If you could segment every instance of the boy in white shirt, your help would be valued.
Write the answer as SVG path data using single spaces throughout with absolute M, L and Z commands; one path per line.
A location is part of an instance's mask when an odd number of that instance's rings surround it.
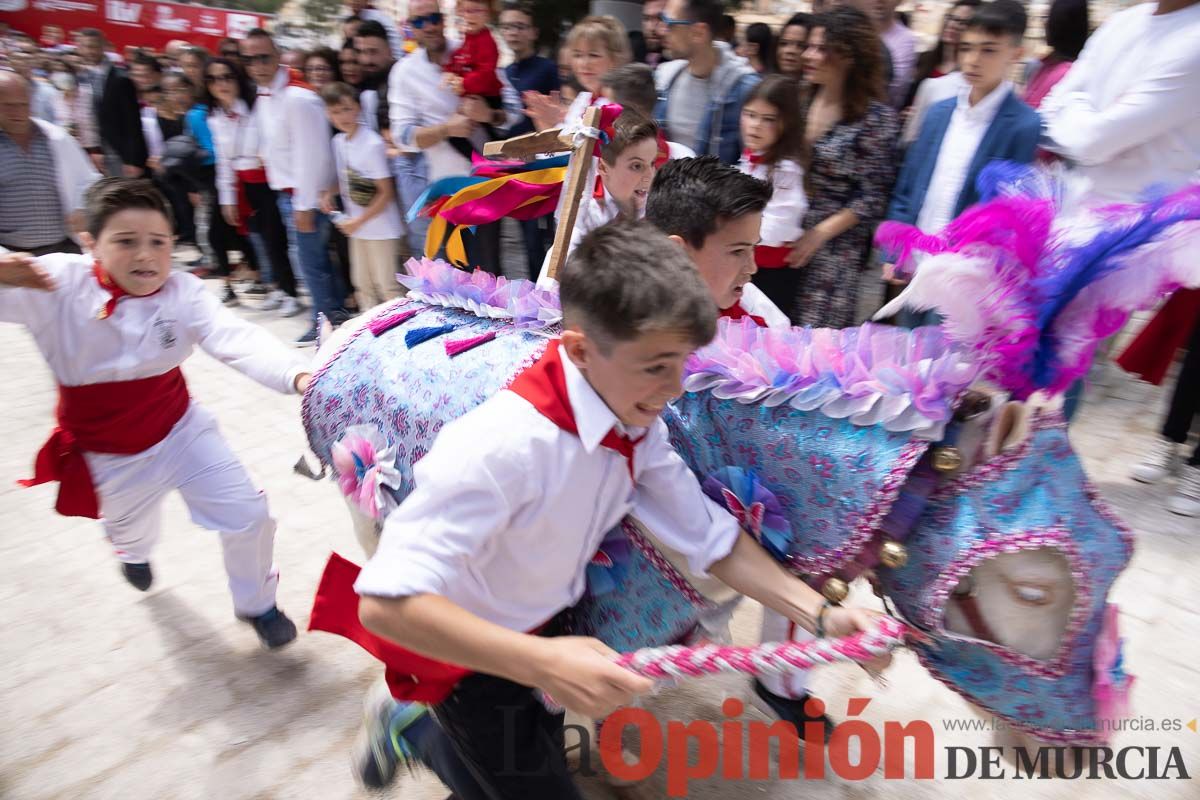
M 148 557 L 159 535 L 161 499 L 172 489 L 179 489 L 196 524 L 219 532 L 236 616 L 253 625 L 264 647 L 277 648 L 295 639 L 296 627 L 275 605 L 278 574 L 271 562 L 275 527 L 264 494 L 256 487 L 219 432 L 214 417 L 190 399 L 180 366 L 196 345 L 258 382 L 283 393 L 303 392 L 310 378 L 288 350 L 268 332 L 233 315 L 195 276 L 171 270 L 173 227 L 167 202 L 149 181 L 109 177 L 94 184 L 86 200 L 88 223 L 84 241 L 92 255 L 51 255 L 35 261 L 25 253 L 0 256 L 0 321 L 26 325 L 59 384 L 58 426 L 37 457 L 34 477 L 21 483 L 28 486 L 57 481 L 60 485 L 56 508 L 62 515 L 101 518 L 128 583 L 145 592 L 153 579 Z
M 808 628 L 839 636 L 870 627 L 869 611 L 832 607 L 801 581 L 787 574 L 720 506 L 709 500 L 671 445 L 660 412 L 680 391 L 685 358 L 715 334 L 716 313 L 710 294 L 683 251 L 648 223 L 623 221 L 596 230 L 578 247 L 562 273 L 563 335 L 506 390 L 442 429 L 430 452 L 416 466 L 416 489 L 386 520 L 379 547 L 354 584 L 364 631 L 354 639 L 397 644 L 416 652 L 391 654 L 387 662 L 392 693 L 433 702 L 439 726 L 489 797 L 581 798 L 567 771 L 562 746 L 562 715 L 546 710 L 539 689 L 568 708 L 598 719 L 653 688 L 651 682 L 612 664 L 614 653 L 597 639 L 555 636 L 557 615 L 580 600 L 585 588 L 585 569 L 604 536 L 625 514 L 633 513 L 688 560 L 693 573 L 710 574 Z
M 351 279 L 359 309 L 364 310 L 400 296 L 401 290 L 395 276 L 398 266 L 401 238 L 404 234 L 403 222 L 396 201 L 395 187 L 387 157 L 387 145 L 379 134 L 360 124 L 361 108 L 354 89 L 346 83 L 336 82 L 323 87 L 321 94 L 331 123 L 340 131 L 333 140 L 337 186 L 321 192 L 321 207 L 349 239 Z M 340 193 L 344 214 L 337 217 L 332 201 L 335 190 Z

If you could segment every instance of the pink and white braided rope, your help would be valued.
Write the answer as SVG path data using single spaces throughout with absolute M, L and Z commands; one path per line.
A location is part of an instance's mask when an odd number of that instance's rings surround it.
M 890 652 L 903 644 L 911 629 L 904 623 L 891 617 L 883 616 L 874 628 L 847 637 L 768 643 L 747 647 L 707 645 L 698 647 L 674 646 L 647 648 L 621 655 L 615 663 L 645 677 L 657 679 L 679 679 L 731 672 L 759 675 L 779 674 L 840 662 L 866 662 Z

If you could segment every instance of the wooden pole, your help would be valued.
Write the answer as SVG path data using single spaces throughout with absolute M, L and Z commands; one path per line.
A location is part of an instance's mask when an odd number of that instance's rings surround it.
M 595 139 L 587 138 L 572 153 L 568 166 L 566 180 L 562 190 L 564 198 L 562 208 L 549 258 L 547 276 L 554 279 L 565 262 L 568 247 L 581 203 L 592 164 L 594 144 Z M 600 121 L 601 109 L 595 105 L 584 111 L 583 124 L 590 128 L 596 128 Z

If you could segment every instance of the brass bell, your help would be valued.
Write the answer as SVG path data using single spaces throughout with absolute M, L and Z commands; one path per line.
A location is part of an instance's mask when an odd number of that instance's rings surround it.
M 950 446 L 941 446 L 935 448 L 932 453 L 932 465 L 935 470 L 940 473 L 947 473 L 952 472 L 960 468 L 964 462 L 960 452 L 956 447 Z
M 830 577 L 824 583 L 822 587 L 822 595 L 833 604 L 839 604 L 845 599 L 848 594 L 849 588 L 845 581 L 836 577 Z
M 886 540 L 881 544 L 879 555 L 881 564 L 889 568 L 898 568 L 904 566 L 908 560 L 908 554 L 905 546 L 899 542 L 892 540 Z

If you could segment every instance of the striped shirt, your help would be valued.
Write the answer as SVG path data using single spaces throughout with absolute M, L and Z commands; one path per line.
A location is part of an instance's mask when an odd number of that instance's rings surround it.
M 67 238 L 68 232 L 58 191 L 57 171 L 49 140 L 37 126 L 31 123 L 31 136 L 28 151 L 0 130 L 0 243 L 11 249 L 28 250 L 55 244 Z

